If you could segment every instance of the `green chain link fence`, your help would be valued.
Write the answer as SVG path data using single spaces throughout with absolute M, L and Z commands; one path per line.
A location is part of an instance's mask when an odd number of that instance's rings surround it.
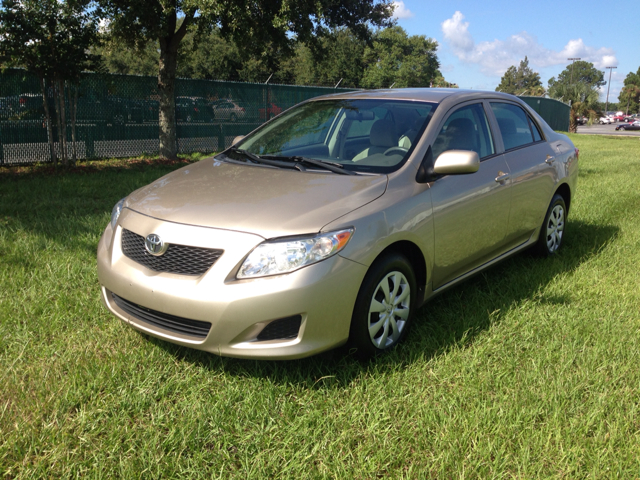
M 175 95 L 178 148 L 180 153 L 219 151 L 229 146 L 236 136 L 248 133 L 270 118 L 292 106 L 312 97 L 350 89 L 257 84 L 189 79 L 177 79 Z M 85 73 L 77 86 L 76 145 L 78 159 L 137 156 L 143 154 L 157 154 L 159 141 L 157 77 Z M 8 69 L 0 74 L 0 164 L 17 164 L 50 161 L 44 107 L 39 79 L 23 70 Z M 66 130 L 68 155 L 71 155 L 71 118 L 69 105 L 76 102 L 75 87 L 65 90 Z M 51 117 L 55 118 L 54 97 L 52 89 L 48 86 L 47 93 Z M 53 136 L 59 153 L 58 132 L 54 127 Z
M 65 111 L 70 112 L 69 103 L 76 103 L 76 150 L 78 159 L 124 157 L 159 153 L 159 141 L 157 77 L 152 77 L 85 73 L 77 87 L 65 91 Z M 325 87 L 313 87 L 257 84 L 208 80 L 178 79 L 176 83 L 176 125 L 179 153 L 219 151 L 229 146 L 236 136 L 245 135 L 273 116 L 304 100 L 321 95 L 350 90 Z M 39 79 L 23 70 L 8 69 L 0 73 L 0 164 L 4 165 L 50 161 L 43 101 Z M 537 97 L 520 97 L 543 117 L 554 130 L 568 131 L 570 106 L 556 100 Z M 67 114 L 66 130 L 68 155 L 71 156 L 71 116 Z M 46 90 L 51 117 L 56 118 L 52 88 Z M 59 153 L 58 132 L 54 127 L 53 136 Z
M 544 119 L 553 130 L 568 132 L 569 128 L 570 114 L 571 107 L 563 102 L 554 99 L 539 97 L 518 97 L 526 103 Z

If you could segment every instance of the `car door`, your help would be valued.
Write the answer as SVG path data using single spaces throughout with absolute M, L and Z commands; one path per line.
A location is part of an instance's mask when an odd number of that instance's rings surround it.
M 505 156 L 511 175 L 511 209 L 509 219 L 509 231 L 506 240 L 509 246 L 514 247 L 527 241 L 542 222 L 556 182 L 556 172 L 553 164 L 557 153 L 550 144 L 542 137 L 541 130 L 532 117 L 520 106 L 513 103 L 498 101 L 490 101 L 490 108 L 496 120 L 504 146 Z
M 490 125 L 482 101 L 458 107 L 446 118 L 432 147 L 434 161 L 442 153 L 449 150 L 472 150 L 477 152 L 480 159 L 479 171 L 471 174 L 442 176 L 434 181 L 431 190 L 433 204 L 435 237 L 434 254 L 433 286 L 435 290 L 503 253 L 511 200 L 509 170 L 503 155 L 497 153 Z

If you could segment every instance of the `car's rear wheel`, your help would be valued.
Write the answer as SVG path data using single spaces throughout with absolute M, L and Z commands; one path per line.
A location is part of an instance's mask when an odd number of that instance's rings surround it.
M 370 357 L 393 348 L 406 336 L 414 313 L 417 297 L 417 290 L 415 276 L 408 260 L 402 255 L 394 253 L 380 258 L 374 263 L 365 277 L 358 294 L 351 323 L 350 334 L 350 346 L 356 349 L 358 354 L 362 357 Z
M 555 194 L 546 213 L 544 222 L 542 226 L 536 248 L 537 253 L 543 256 L 549 256 L 555 254 L 561 246 L 564 238 L 564 231 L 566 222 L 567 212 L 564 198 L 559 194 Z

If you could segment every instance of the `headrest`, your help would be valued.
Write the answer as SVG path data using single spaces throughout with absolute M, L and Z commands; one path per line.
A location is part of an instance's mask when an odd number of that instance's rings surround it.
M 476 134 L 473 122 L 469 119 L 465 118 L 456 118 L 447 127 L 446 134 L 449 139 L 449 148 L 453 149 L 468 150 L 475 150 L 475 142 Z
M 370 142 L 372 146 L 384 147 L 388 148 L 397 146 L 398 142 L 398 136 L 396 132 L 394 123 L 389 120 L 382 119 L 376 121 L 372 126 L 370 133 Z
M 517 132 L 516 128 L 515 123 L 512 119 L 504 118 L 497 118 L 497 119 L 501 133 L 504 135 L 516 134 Z

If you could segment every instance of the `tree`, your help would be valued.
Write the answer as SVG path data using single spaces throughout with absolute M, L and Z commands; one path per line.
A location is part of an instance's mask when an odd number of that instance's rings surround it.
M 567 66 L 558 76 L 558 78 L 552 77 L 548 82 L 549 87 L 548 92 L 551 97 L 558 98 L 557 91 L 561 85 L 567 86 L 573 83 L 579 83 L 598 89 L 605 85 L 604 77 L 604 73 L 596 68 L 591 62 L 583 61 L 575 61 L 573 65 Z
M 105 68 L 109 73 L 113 73 L 131 75 L 143 75 L 148 76 L 157 75 L 159 58 L 157 41 L 150 41 L 140 48 L 133 49 L 117 38 L 104 37 L 100 46 L 93 47 L 92 52 L 102 57 L 103 63 Z
M 284 0 L 162 0 L 98 0 L 101 15 L 110 21 L 109 28 L 113 36 L 142 47 L 151 40 L 158 41 L 159 52 L 158 89 L 160 101 L 159 116 L 160 133 L 159 138 L 161 157 L 174 158 L 177 154 L 174 91 L 180 45 L 190 29 L 197 30 L 196 40 L 216 26 L 224 38 L 232 38 L 241 49 L 252 52 L 266 51 L 265 47 L 289 49 L 293 43 L 292 35 L 302 41 L 312 45 L 330 29 L 346 25 L 358 36 L 366 37 L 369 31 L 368 25 L 385 26 L 391 23 L 392 7 L 391 0 L 301 0 L 293 2 Z
M 510 66 L 501 79 L 500 83 L 496 89 L 496 91 L 517 95 L 521 95 L 525 94 L 533 96 L 540 94 L 540 88 L 544 94 L 539 74 L 533 71 L 529 66 L 528 58 L 525 56 L 524 60 L 520 61 L 519 67 Z
M 393 85 L 400 88 L 405 87 L 428 87 L 437 75 L 439 66 L 436 51 L 438 46 L 437 42 L 423 35 L 408 36 L 405 30 L 397 26 L 378 31 L 374 36 L 372 45 L 366 48 L 364 54 L 364 61 L 365 69 L 361 85 L 367 88 L 388 88 Z
M 432 87 L 437 88 L 458 88 L 457 84 L 446 81 L 443 75 L 440 71 L 441 70 L 436 70 L 436 73 L 432 83 Z
M 554 92 L 566 102 L 571 102 L 570 119 L 569 131 L 573 133 L 577 133 L 577 118 L 583 116 L 588 117 L 590 122 L 593 122 L 596 118 L 599 107 L 599 92 L 595 86 L 590 86 L 584 83 L 574 83 L 572 84 L 560 84 L 555 87 Z
M 355 35 L 347 28 L 338 28 L 326 34 L 314 48 L 300 41 L 295 45 L 294 55 L 283 59 L 280 65 L 283 79 L 289 79 L 289 83 L 300 85 L 319 85 L 334 86 L 339 83 L 341 87 L 359 88 L 361 84 L 364 69 L 363 58 L 366 42 Z
M 640 112 L 640 67 L 636 73 L 630 72 L 626 77 L 624 81 L 624 86 L 618 98 L 620 108 L 625 108 L 627 113 L 632 112 L 636 113 Z
M 97 24 L 93 15 L 91 0 L 3 0 L 0 10 L 0 56 L 4 65 L 22 67 L 37 76 L 40 80 L 51 159 L 57 166 L 57 156 L 54 146 L 49 98 L 52 98 L 58 129 L 58 140 L 63 164 L 67 166 L 66 122 L 66 111 L 65 90 L 69 89 L 70 97 L 68 101 L 71 110 L 72 144 L 73 162 L 76 158 L 75 116 L 78 96 L 77 84 L 82 70 L 96 68 L 97 56 L 87 52 L 97 39 Z

